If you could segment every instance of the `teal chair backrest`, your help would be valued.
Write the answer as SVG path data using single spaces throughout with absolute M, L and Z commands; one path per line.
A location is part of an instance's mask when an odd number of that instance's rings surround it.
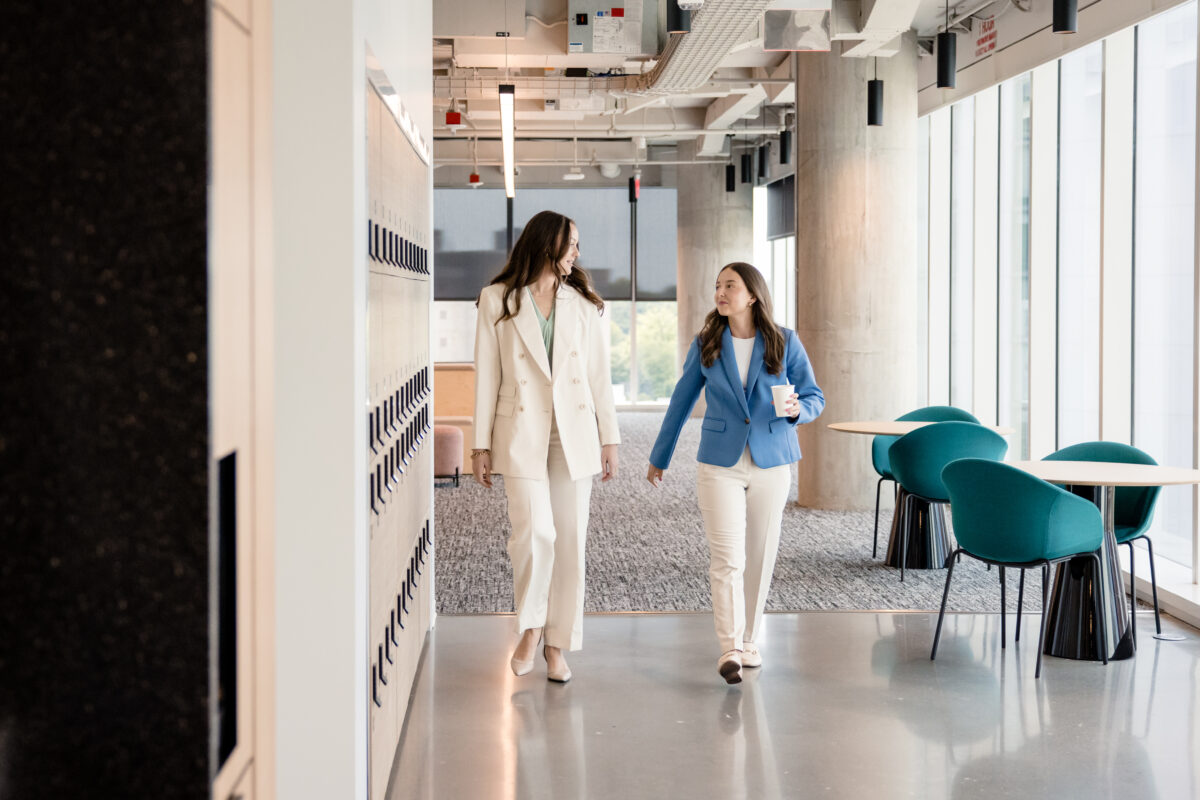
M 952 461 L 963 458 L 1002 459 L 1007 449 L 1007 443 L 1002 436 L 977 423 L 956 421 L 930 423 L 899 438 L 889 449 L 888 457 L 893 475 L 899 484 L 907 491 L 932 500 L 946 501 L 948 497 L 941 476 L 943 468 Z
M 1103 525 L 1098 508 L 1092 503 L 1010 465 L 987 459 L 967 458 L 951 462 L 942 470 L 942 479 L 949 493 L 954 535 L 960 547 L 972 555 L 999 562 L 1024 563 L 1062 558 L 1099 549 L 1103 536 Z
M 1119 529 L 1117 538 L 1121 541 L 1126 541 L 1145 532 L 1149 528 L 1161 487 L 1119 487 L 1115 490 L 1114 513 L 1114 525 Z M 1093 441 L 1067 446 L 1047 456 L 1042 460 L 1107 462 L 1152 465 L 1158 464 L 1150 455 L 1133 446 L 1116 442 Z
M 978 419 L 969 412 L 952 406 L 936 405 L 917 409 L 900 416 L 896 421 L 961 421 L 979 423 Z M 900 437 L 890 436 L 875 436 L 872 443 L 872 459 L 873 467 L 880 476 L 892 478 L 888 457 L 888 451 L 891 446 Z

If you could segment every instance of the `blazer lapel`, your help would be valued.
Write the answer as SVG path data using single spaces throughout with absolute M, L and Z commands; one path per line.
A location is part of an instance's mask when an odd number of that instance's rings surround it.
M 561 374 L 566 367 L 566 361 L 571 351 L 576 347 L 578 343 L 570 339 L 567 334 L 574 332 L 573 320 L 574 322 L 576 292 L 565 285 L 559 287 L 556 297 L 553 348 L 553 374 Z
M 549 361 L 547 357 L 545 345 L 536 316 L 532 298 L 528 294 L 525 288 L 521 288 L 521 303 L 520 310 L 514 318 L 515 326 L 528 351 L 545 374 L 548 379 L 551 375 Z
M 749 369 L 746 389 L 744 394 L 748 397 L 752 394 L 755 384 L 761 373 L 763 364 L 764 340 L 761 332 L 756 332 Z
M 746 393 L 742 386 L 736 358 L 732 336 L 727 325 L 722 335 L 722 345 L 718 360 L 722 363 L 726 376 L 744 414 L 749 418 L 749 409 L 746 397 Z

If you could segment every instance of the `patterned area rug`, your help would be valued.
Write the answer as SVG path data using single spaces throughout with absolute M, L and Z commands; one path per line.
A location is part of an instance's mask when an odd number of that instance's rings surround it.
M 654 611 L 710 611 L 707 549 L 695 492 L 699 420 L 688 421 L 663 484 L 655 489 L 645 479 L 649 452 L 662 421 L 662 412 L 621 412 L 619 418 L 622 440 L 618 478 L 606 484 L 595 481 L 592 497 L 587 559 L 586 611 L 593 612 Z M 767 606 L 770 611 L 838 610 L 937 610 L 945 580 L 944 570 L 908 570 L 903 584 L 897 570 L 882 564 L 891 510 L 881 511 L 880 556 L 871 559 L 872 512 L 813 511 L 796 505 L 795 479 L 784 517 L 780 548 Z M 491 491 L 466 478 L 458 488 L 440 481 L 435 491 L 437 604 L 440 613 L 464 615 L 513 611 L 511 570 L 505 547 L 509 531 L 501 477 Z M 997 573 L 974 559 L 964 559 L 955 570 L 948 611 L 996 612 L 1000 601 Z M 1040 602 L 1040 574 L 1033 570 L 1027 575 L 1025 609 L 1036 612 Z M 1016 573 L 1010 573 L 1009 608 L 1016 608 Z

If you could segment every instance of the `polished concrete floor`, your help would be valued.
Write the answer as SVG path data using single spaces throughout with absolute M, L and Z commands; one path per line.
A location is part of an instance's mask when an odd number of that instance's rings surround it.
M 715 638 L 709 614 L 594 614 L 585 618 L 585 649 L 569 656 L 575 679 L 565 685 L 548 683 L 541 658 L 533 673 L 517 679 L 506 666 L 515 637 L 510 616 L 440 617 L 428 643 L 392 777 L 389 800 L 423 799 L 720 798 L 753 800 L 776 798 L 1122 798 L 1200 798 L 1200 632 L 1164 618 L 1164 631 L 1187 637 L 1178 643 L 1153 639 L 1153 616 L 1139 614 L 1140 649 L 1134 659 L 1105 665 L 1046 657 L 1041 680 L 1033 679 L 1038 616 L 1027 615 L 1021 644 L 1013 645 L 999 649 L 998 615 L 948 615 L 937 662 L 928 659 L 936 615 L 921 613 L 811 612 L 769 615 L 761 643 L 765 666 L 737 686 L 726 686 L 717 675 Z

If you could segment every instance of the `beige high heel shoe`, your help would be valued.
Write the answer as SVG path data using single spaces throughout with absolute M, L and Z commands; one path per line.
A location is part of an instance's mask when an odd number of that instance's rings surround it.
M 520 660 L 513 656 L 510 660 L 510 665 L 514 674 L 519 677 L 527 674 L 532 670 L 534 662 L 536 659 L 537 646 L 541 643 L 543 632 L 539 631 L 538 641 L 533 650 L 530 658 L 526 660 Z
M 545 653 L 548 646 L 543 646 L 543 657 L 547 663 L 547 676 L 550 681 L 565 683 L 571 680 L 572 674 L 561 651 L 559 656 L 562 666 L 561 670 L 552 670 L 549 666 L 549 660 Z

